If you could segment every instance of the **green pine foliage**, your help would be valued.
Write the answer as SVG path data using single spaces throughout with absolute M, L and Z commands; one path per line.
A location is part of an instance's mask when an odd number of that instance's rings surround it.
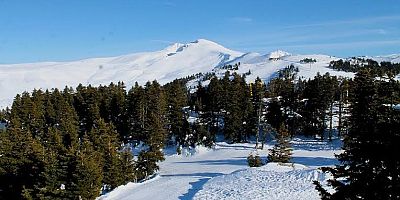
M 207 130 L 205 125 L 203 123 L 199 122 L 194 124 L 194 129 L 193 131 L 195 135 L 196 139 L 196 142 L 197 140 L 198 144 L 203 145 L 210 148 L 215 145 L 215 137 L 211 132 Z
M 183 107 L 185 107 L 188 103 L 187 91 L 186 86 L 184 82 L 179 80 L 175 80 L 170 83 L 165 85 L 164 88 L 166 94 L 167 104 L 167 110 L 168 126 L 169 138 L 175 138 L 175 144 L 181 145 L 185 145 L 186 141 L 184 140 L 187 138 L 188 132 L 185 128 L 185 122 L 187 122 L 185 114 L 183 111 Z
M 239 76 L 238 74 L 234 73 L 233 75 L 233 79 L 231 82 L 227 82 L 230 79 L 224 78 L 223 83 L 225 82 L 226 91 L 224 92 L 229 94 L 229 98 L 226 99 L 226 106 L 225 108 L 226 112 L 224 118 L 224 134 L 226 139 L 231 142 L 243 142 L 247 140 L 246 129 L 247 129 L 246 125 L 251 123 L 247 118 L 253 110 L 249 109 L 252 105 L 248 95 L 245 94 L 249 93 L 249 89 L 246 85 L 243 77 Z
M 400 144 L 400 137 L 399 133 L 400 121 L 400 112 L 390 106 L 387 106 L 383 103 L 393 94 L 381 95 L 378 91 L 388 83 L 377 81 L 371 70 L 365 70 L 357 73 L 353 83 L 351 100 L 351 117 L 349 118 L 350 128 L 348 133 L 345 138 L 343 147 L 344 152 L 337 157 L 341 163 L 334 168 L 325 168 L 325 171 L 332 173 L 333 179 L 329 180 L 329 184 L 335 191 L 331 194 L 317 182 L 315 183 L 321 195 L 322 199 L 400 199 L 400 188 L 399 171 L 400 158 L 393 156 L 393 152 L 398 152 Z
M 157 151 L 143 151 L 139 153 L 138 158 L 135 165 L 135 175 L 137 180 L 142 180 L 147 178 L 155 172 L 159 170 L 159 168 L 157 165 L 158 160 L 159 162 L 159 158 L 163 156 L 161 152 Z
M 33 189 L 34 191 L 33 185 L 41 179 L 40 173 L 44 168 L 44 164 L 45 164 L 43 148 L 39 141 L 32 136 L 28 129 L 24 129 L 18 119 L 12 118 L 6 132 L 2 134 L 1 143 L 0 176 L 0 180 L 8 180 L 6 181 L 0 181 L 0 187 L 1 191 L 0 196 L 5 199 L 20 199 L 23 193 L 32 195 Z
M 259 155 L 255 155 L 251 154 L 247 157 L 247 162 L 250 167 L 259 167 L 263 165 L 261 158 Z
M 289 141 L 289 134 L 287 130 L 282 123 L 277 134 L 277 142 L 274 147 L 270 151 L 268 156 L 268 160 L 269 162 L 288 163 L 290 162 L 292 153 L 292 149 L 290 144 Z
M 107 124 L 97 111 L 99 106 L 87 105 L 86 101 L 96 101 L 97 89 L 92 87 L 85 88 L 81 85 L 76 93 L 68 87 L 62 91 L 55 89 L 51 91 L 42 92 L 36 89 L 32 94 L 26 93 L 16 96 L 13 106 L 4 117 L 8 122 L 6 131 L 2 131 L 0 135 L 1 148 L 0 173 L 1 180 L 13 180 L 8 182 L 1 181 L 0 188 L 0 197 L 6 199 L 80 199 L 93 199 L 99 195 L 101 190 L 110 190 L 135 179 L 134 170 L 135 164 L 132 155 L 122 150 L 120 136 L 113 123 L 112 117 Z M 92 125 L 91 129 L 86 128 L 87 121 Z M 85 95 L 89 100 L 83 99 Z M 86 108 L 83 112 L 80 108 Z
M 78 199 L 94 199 L 99 196 L 101 191 L 103 175 L 102 170 L 102 163 L 98 161 L 101 159 L 101 154 L 95 151 L 92 144 L 87 137 L 84 137 L 83 142 L 79 150 L 76 155 L 76 161 L 75 170 L 73 174 L 73 181 L 71 187 L 73 195 L 78 197 Z
M 144 141 L 146 136 L 145 135 L 144 129 L 145 125 L 145 99 L 146 101 L 145 95 L 145 91 L 143 87 L 141 86 L 136 82 L 134 86 L 130 89 L 127 95 L 127 110 L 129 111 L 127 114 L 128 137 L 128 141 L 133 142 L 135 142 Z

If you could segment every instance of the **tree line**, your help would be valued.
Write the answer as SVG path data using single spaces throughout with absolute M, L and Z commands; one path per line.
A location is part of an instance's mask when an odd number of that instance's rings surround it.
M 355 73 L 363 69 L 369 69 L 371 74 L 372 73 L 376 76 L 380 77 L 385 75 L 389 77 L 393 77 L 398 75 L 399 73 L 400 75 L 400 63 L 384 62 L 386 61 L 380 62 L 380 63 L 372 59 L 358 58 L 354 57 L 348 60 L 346 60 L 340 59 L 335 61 L 331 61 L 329 65 L 330 68 L 341 71 L 349 72 L 353 72 Z

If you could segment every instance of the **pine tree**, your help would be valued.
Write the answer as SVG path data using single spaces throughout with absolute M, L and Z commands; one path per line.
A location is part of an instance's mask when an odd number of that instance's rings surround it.
M 126 184 L 127 183 L 135 180 L 135 162 L 132 154 L 130 150 L 131 149 L 124 149 L 123 151 L 119 153 L 120 157 L 119 158 L 120 162 L 119 165 L 123 182 L 122 184 Z
M 199 143 L 209 148 L 213 146 L 215 142 L 215 136 L 210 133 L 206 128 L 206 127 L 203 123 L 199 122 L 196 122 L 194 125 L 194 132 L 195 132 L 198 139 L 197 140 Z
M 73 192 L 73 199 L 85 199 L 90 200 L 94 199 L 99 196 L 101 190 L 102 184 L 102 163 L 98 161 L 101 159 L 101 155 L 93 149 L 93 145 L 85 135 L 82 145 L 77 153 L 75 163 L 76 161 L 76 167 L 73 173 L 73 183 L 70 188 L 66 188 Z
M 392 153 L 399 150 L 400 142 L 400 136 L 398 133 L 400 123 L 399 118 L 399 112 L 391 108 L 385 107 L 380 96 L 377 93 L 378 84 L 370 70 L 362 70 L 356 74 L 352 90 L 350 126 L 349 132 L 345 137 L 343 149 L 345 151 L 337 157 L 341 163 L 334 168 L 325 168 L 325 171 L 329 171 L 333 176 L 329 183 L 335 191 L 333 194 L 327 193 L 326 189 L 316 182 L 317 188 L 320 191 L 322 199 L 400 199 L 400 193 L 399 166 L 400 160 L 397 156 L 393 157 Z
M 64 146 L 62 140 L 61 134 L 56 128 L 51 128 L 48 132 L 48 136 L 45 148 L 46 154 L 44 157 L 44 169 L 41 173 L 40 176 L 42 180 L 35 183 L 34 188 L 37 191 L 34 197 L 40 199 L 67 199 L 67 191 L 65 190 L 65 186 L 68 185 L 68 164 L 67 160 L 68 154 L 67 150 Z
M 142 180 L 147 178 L 155 172 L 159 170 L 157 163 L 159 161 L 158 158 L 159 157 L 161 152 L 147 151 L 141 151 L 138 156 L 138 158 L 135 164 L 135 171 L 136 179 L 138 180 Z
M 224 91 L 221 81 L 217 77 L 213 77 L 210 81 L 210 84 L 208 85 L 207 92 L 207 98 L 208 100 L 206 106 L 206 112 L 205 121 L 207 121 L 209 128 L 208 128 L 214 137 L 219 131 L 220 129 L 220 121 L 222 114 L 221 112 L 224 107 L 223 106 L 223 95 Z
M 126 140 L 128 136 L 128 127 L 126 121 L 127 121 L 126 102 L 126 97 L 125 86 L 123 82 L 118 82 L 118 84 L 112 83 L 108 86 L 99 87 L 99 93 L 100 99 L 99 108 L 101 117 L 108 123 L 112 122 L 116 129 L 119 134 L 120 140 Z
M 165 121 L 166 112 L 165 110 L 166 106 L 166 102 L 164 92 L 158 82 L 153 81 L 153 83 L 147 82 L 145 88 L 145 92 L 146 96 L 144 107 L 145 113 L 144 120 L 144 132 L 146 136 L 145 140 L 145 144 L 149 147 L 147 151 L 143 151 L 139 154 L 135 169 L 137 169 L 137 179 L 143 179 L 152 174 L 159 169 L 157 165 L 157 162 L 164 160 L 164 156 L 162 150 L 163 149 L 166 136 Z
M 345 131 L 347 127 L 346 125 L 347 123 L 346 116 L 348 100 L 349 86 L 349 81 L 348 79 L 344 79 L 340 81 L 339 88 L 336 95 L 337 95 L 338 103 L 338 123 L 337 127 L 338 133 L 338 137 L 341 137 L 343 133 L 343 131 Z
M 246 78 L 244 74 L 241 78 L 241 82 L 240 83 L 243 94 L 240 101 L 241 103 L 240 107 L 242 111 L 243 115 L 241 120 L 242 122 L 242 134 L 241 132 L 242 141 L 247 142 L 250 137 L 255 135 L 258 136 L 258 131 L 257 127 L 258 123 L 258 118 L 256 114 L 255 116 L 256 110 L 256 108 L 254 103 L 253 100 L 251 88 L 246 82 Z M 260 84 L 257 89 L 256 92 L 260 94 L 258 98 L 260 99 L 260 102 L 262 102 L 263 95 L 264 93 L 263 89 L 263 85 L 260 79 Z M 261 111 L 263 106 L 261 104 Z M 260 115 L 262 114 L 261 112 Z
M 39 176 L 44 169 L 44 154 L 42 145 L 35 139 L 32 136 L 28 129 L 22 127 L 22 125 L 19 121 L 20 119 L 13 117 L 11 120 L 6 132 L 1 135 L 0 141 L 1 145 L 0 174 L 0 180 L 8 180 L 6 181 L 0 181 L 0 197 L 7 199 L 20 199 L 23 193 L 27 196 L 35 196 L 35 192 L 33 187 L 35 183 L 41 180 L 40 176 Z
M 92 127 L 96 120 L 100 119 L 100 115 L 99 102 L 100 102 L 98 93 L 96 88 L 95 88 L 90 85 L 86 87 L 79 85 L 77 88 L 76 94 L 74 96 L 74 106 L 77 113 L 79 117 L 80 131 L 80 137 L 81 137 L 86 133 L 90 131 Z
M 102 166 L 103 178 L 103 182 L 106 186 L 107 191 L 111 190 L 120 185 L 124 183 L 124 181 L 122 178 L 122 172 L 119 166 L 120 162 L 118 150 L 119 145 L 118 136 L 117 132 L 114 129 L 114 125 L 106 123 L 103 119 L 100 119 L 95 122 L 94 126 L 90 132 L 89 131 L 88 137 L 93 144 L 94 150 L 98 152 L 101 156 L 100 162 Z
M 186 86 L 183 81 L 175 80 L 174 81 L 164 86 L 166 92 L 167 106 L 167 115 L 169 131 L 169 138 L 174 138 L 179 145 L 184 145 L 186 136 L 187 136 L 183 126 L 186 120 L 182 108 L 187 105 L 187 95 Z
M 230 95 L 229 99 L 226 103 L 226 114 L 224 118 L 224 135 L 227 140 L 234 143 L 236 142 L 240 142 L 244 141 L 246 137 L 245 134 L 245 129 L 243 125 L 245 121 L 244 117 L 247 117 L 246 112 L 243 108 L 243 104 L 249 102 L 246 102 L 245 94 L 246 88 L 244 88 L 242 82 L 242 78 L 238 74 L 234 73 L 234 78 L 231 83 L 229 82 L 225 82 L 227 90 Z
M 266 114 L 266 119 L 268 123 L 269 124 L 275 129 L 279 129 L 281 124 L 284 123 L 284 117 L 282 112 L 281 105 L 277 99 L 273 98 L 268 104 L 268 106 Z
M 127 112 L 128 110 L 127 119 L 128 117 L 129 140 L 132 142 L 137 142 L 141 141 L 144 142 L 145 140 L 144 128 L 145 124 L 145 91 L 143 87 L 141 86 L 136 82 L 134 87 L 131 88 L 128 93 L 127 100 Z
M 307 100 L 304 107 L 302 114 L 305 125 L 304 123 L 304 133 L 316 136 L 321 136 L 321 139 L 324 139 L 324 132 L 326 128 L 327 110 L 331 109 L 333 106 L 335 90 L 338 85 L 336 78 L 332 78 L 328 73 L 322 76 L 318 73 L 313 79 L 308 81 L 304 90 L 304 96 Z M 332 136 L 330 134 L 330 139 Z
M 265 85 L 264 85 L 259 77 L 257 77 L 255 81 L 255 84 L 250 84 L 250 95 L 252 103 L 252 108 L 247 118 L 251 119 L 249 121 L 250 126 L 248 126 L 247 131 L 247 132 L 251 132 L 255 133 L 256 137 L 256 149 L 258 148 L 259 136 L 260 132 L 262 132 L 261 127 L 261 121 L 263 113 L 264 105 L 263 100 L 265 89 Z
M 290 162 L 291 157 L 292 153 L 292 149 L 288 139 L 290 135 L 282 123 L 277 134 L 277 142 L 273 148 L 270 152 L 268 156 L 268 161 L 271 162 L 287 163 Z

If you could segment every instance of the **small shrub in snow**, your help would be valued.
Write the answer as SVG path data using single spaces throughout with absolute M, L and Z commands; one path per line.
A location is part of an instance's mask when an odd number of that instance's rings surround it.
M 182 147 L 180 146 L 178 146 L 176 150 L 177 154 L 180 155 L 182 154 Z
M 251 154 L 247 157 L 248 166 L 249 165 L 251 167 L 259 167 L 263 165 L 262 161 L 259 155 L 255 155 L 255 156 Z

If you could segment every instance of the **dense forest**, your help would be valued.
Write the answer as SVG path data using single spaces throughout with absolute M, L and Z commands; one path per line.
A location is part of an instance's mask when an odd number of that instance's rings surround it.
M 330 68 L 337 70 L 349 72 L 357 72 L 363 69 L 367 69 L 371 70 L 371 72 L 378 75 L 379 76 L 383 76 L 385 75 L 389 77 L 392 77 L 397 75 L 400 74 L 400 63 L 382 62 L 378 62 L 374 60 L 370 59 L 352 57 L 351 59 L 347 59 L 347 60 L 340 59 L 335 61 L 331 61 L 329 65 Z
M 35 90 L 30 93 L 25 92 L 16 96 L 11 108 L 1 111 L 1 120 L 6 123 L 7 128 L 0 133 L 0 199 L 94 199 L 102 193 L 107 192 L 123 184 L 145 180 L 154 174 L 158 169 L 157 162 L 164 160 L 163 147 L 174 146 L 179 154 L 182 148 L 192 148 L 200 144 L 211 148 L 220 134 L 227 142 L 236 143 L 252 140 L 256 141 L 256 148 L 262 148 L 269 134 L 279 139 L 282 133 L 288 137 L 304 135 L 330 140 L 337 136 L 343 138 L 345 152 L 338 157 L 343 165 L 335 169 L 325 169 L 335 174 L 331 184 L 338 192 L 331 196 L 316 182 L 322 196 L 327 199 L 342 199 L 353 193 L 362 196 L 362 189 L 378 187 L 376 191 L 385 192 L 389 195 L 398 195 L 399 187 L 399 160 L 389 156 L 391 150 L 398 150 L 400 112 L 393 107 L 400 102 L 400 83 L 394 80 L 391 73 L 398 74 L 397 70 L 398 66 L 389 66 L 382 73 L 376 73 L 375 67 L 364 67 L 358 70 L 355 80 L 318 73 L 313 79 L 303 80 L 296 76 L 297 68 L 292 65 L 280 70 L 277 77 L 266 84 L 259 78 L 252 82 L 246 81 L 246 75 L 239 75 L 234 71 L 240 64 L 226 67 L 227 71 L 223 77 L 218 77 L 211 73 L 204 76 L 198 74 L 161 85 L 157 81 L 149 82 L 143 86 L 136 84 L 127 90 L 123 82 L 97 87 L 80 85 L 75 89 L 67 87 L 63 90 Z M 204 87 L 200 80 L 195 92 L 189 92 L 186 85 L 189 80 L 194 80 L 200 77 L 211 82 Z M 343 184 L 339 178 L 351 176 L 351 184 Z M 345 64 L 339 66 L 336 62 L 330 64 L 337 70 L 345 70 Z M 358 184 L 374 180 L 363 188 Z M 358 172 L 364 172 L 372 175 L 360 177 Z M 338 119 L 337 127 L 332 121 L 335 115 Z M 380 180 L 384 176 L 391 176 L 391 180 Z M 188 117 L 194 117 L 195 121 L 189 121 Z M 379 76 L 385 78 L 375 79 Z

